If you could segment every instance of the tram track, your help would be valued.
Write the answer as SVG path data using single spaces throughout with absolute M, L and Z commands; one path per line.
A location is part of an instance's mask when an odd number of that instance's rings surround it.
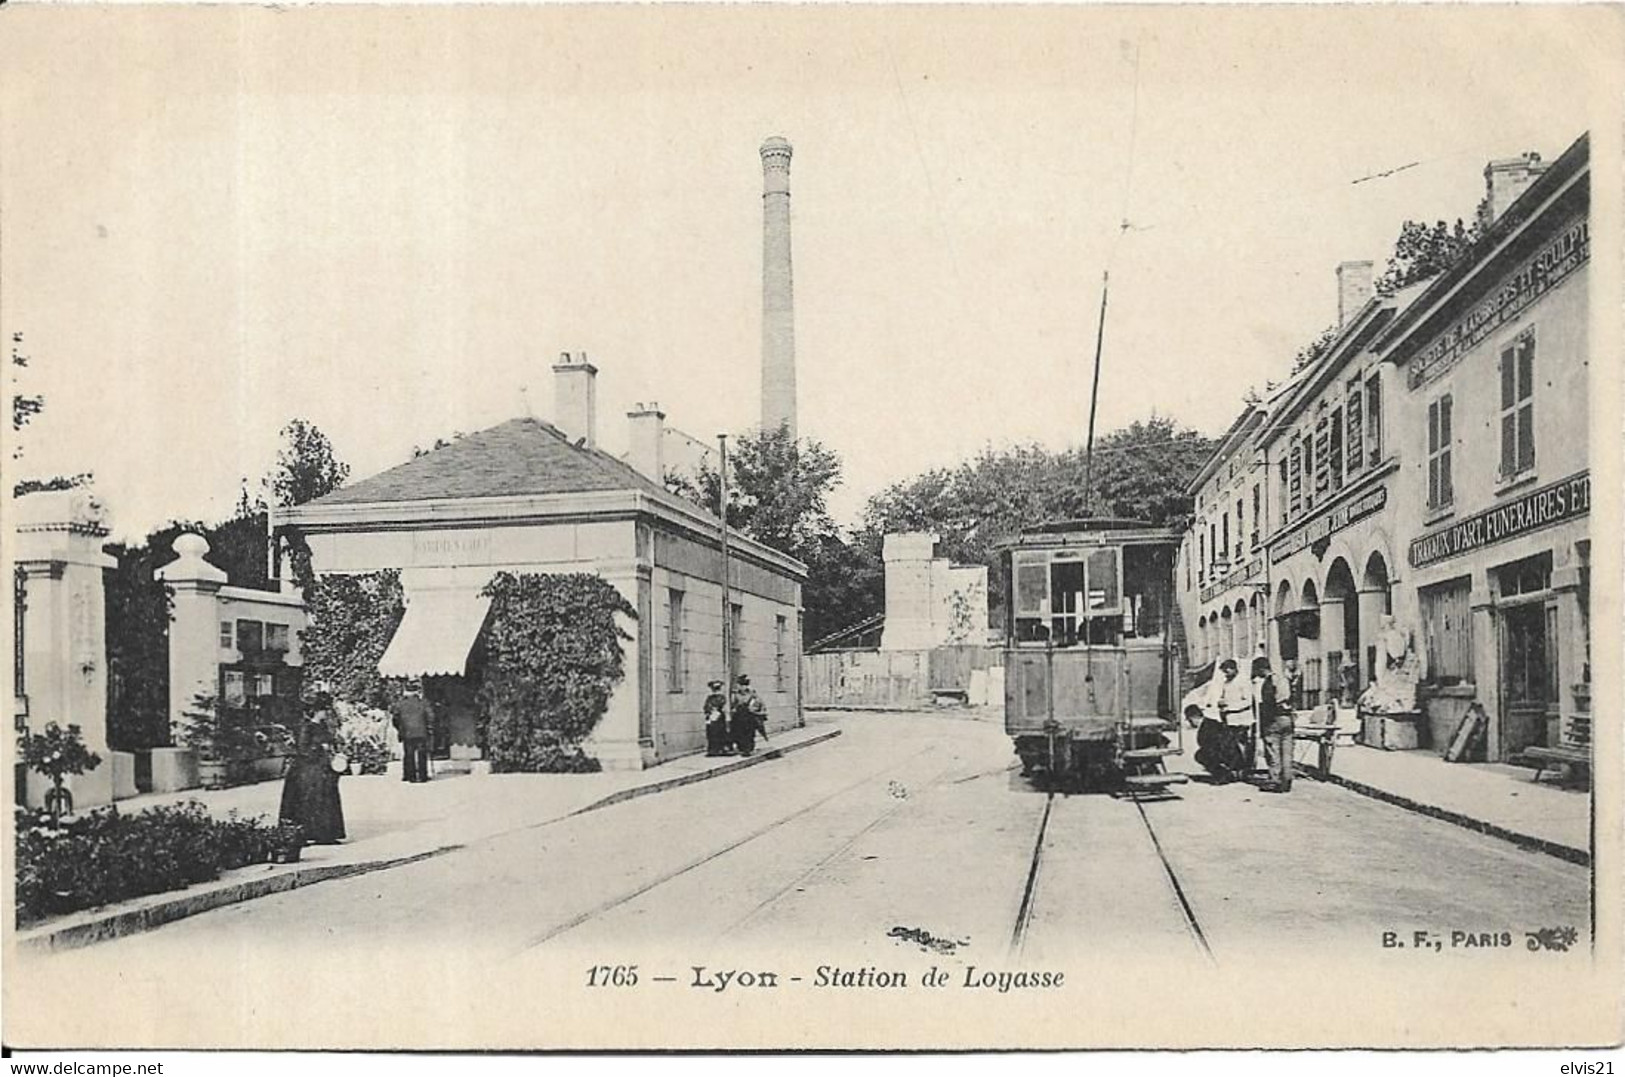
M 1048 848 L 1055 834 L 1050 824 L 1056 815 L 1056 800 L 1074 798 L 1051 791 L 1046 794 L 1044 806 L 1040 815 L 1018 907 L 1009 940 L 1008 955 L 1012 961 L 1021 958 L 1033 933 L 1034 915 L 1044 893 L 1045 862 Z M 1195 947 L 1209 963 L 1217 963 L 1212 947 L 1191 900 L 1156 831 L 1155 827 L 1140 798 L 1133 797 L 1133 808 L 1139 822 L 1137 827 L 1149 840 L 1161 876 L 1167 884 L 1172 906 L 1177 909 L 1181 923 Z M 1119 802 L 1103 798 L 1079 797 L 1102 808 Z
M 1162 846 L 1142 801 L 1134 797 L 1134 807 L 1150 839 L 1181 912 L 1187 929 L 1201 952 L 1210 963 L 1217 963 L 1209 942 L 1197 916 L 1172 864 Z
M 935 749 L 929 745 L 917 752 L 905 756 L 838 788 L 796 811 L 749 831 L 744 835 L 595 906 L 526 940 L 509 957 L 516 958 L 695 871 L 814 812 L 840 797 L 901 768 Z M 883 813 L 802 876 L 809 877 L 848 850 L 861 837 L 901 810 L 909 803 L 906 799 Z M 793 889 L 802 879 L 797 879 L 747 915 L 746 920 L 753 918 Z M 935 784 L 952 765 L 937 772 L 926 784 L 925 789 Z

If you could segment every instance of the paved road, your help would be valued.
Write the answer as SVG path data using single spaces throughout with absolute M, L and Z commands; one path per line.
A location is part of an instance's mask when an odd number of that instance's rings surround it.
M 1526 928 L 1588 923 L 1586 870 L 1310 780 L 1286 796 L 1190 783 L 1177 799 L 1141 805 L 1100 796 L 1049 797 L 1020 777 L 997 725 L 941 716 L 843 717 L 846 734 L 830 743 L 732 775 L 498 838 L 425 862 L 231 906 L 139 936 L 34 960 L 11 976 L 11 988 L 69 992 L 95 1011 L 107 1039 L 208 1040 L 207 1028 L 249 1029 L 257 1042 L 302 1042 L 301 1030 L 340 1019 L 365 1043 L 385 1019 L 368 999 L 409 986 L 434 1002 L 433 1028 L 476 1028 L 491 1009 L 493 985 L 534 984 L 539 996 L 569 998 L 594 966 L 637 965 L 646 990 L 655 975 L 686 985 L 725 969 L 768 969 L 812 979 L 816 963 L 785 965 L 784 954 L 814 954 L 845 971 L 903 969 L 1067 968 L 1074 977 L 1123 968 L 1123 960 L 1149 956 L 1204 969 L 1311 952 L 1378 953 L 1382 932 L 1503 933 L 1521 947 Z

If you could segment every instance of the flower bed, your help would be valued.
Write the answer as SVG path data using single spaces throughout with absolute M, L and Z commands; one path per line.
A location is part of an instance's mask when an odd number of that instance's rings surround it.
M 258 818 L 242 818 L 233 813 L 221 821 L 210 816 L 200 802 L 192 801 L 173 807 L 154 807 L 129 816 L 111 807 L 52 824 L 50 815 L 17 810 L 16 865 L 17 923 L 21 926 L 40 919 L 186 887 L 218 878 L 222 871 L 296 856 L 301 842 L 298 828 L 270 825 Z

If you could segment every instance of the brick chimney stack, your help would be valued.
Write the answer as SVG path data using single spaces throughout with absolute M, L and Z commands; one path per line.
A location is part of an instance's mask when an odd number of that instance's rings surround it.
M 790 206 L 790 165 L 793 149 L 786 139 L 776 136 L 766 139 L 760 148 L 764 176 L 763 213 L 763 286 L 761 394 L 763 431 L 770 431 L 786 425 L 792 437 L 796 434 L 796 392 Z
M 1344 327 L 1361 310 L 1374 294 L 1374 263 L 1368 260 L 1362 261 L 1346 261 L 1339 264 L 1336 271 L 1338 295 L 1338 327 Z
M 1479 225 L 1485 229 L 1498 220 L 1517 198 L 1549 167 L 1537 152 L 1528 152 L 1519 157 L 1493 160 L 1485 166 L 1486 198 L 1480 209 Z
M 584 440 L 585 447 L 596 448 L 596 368 L 588 361 L 585 353 L 572 354 L 564 351 L 553 368 L 555 379 L 555 425 L 572 439 Z
M 646 406 L 641 403 L 633 410 L 627 413 L 630 445 L 627 462 L 652 481 L 663 485 L 665 476 L 664 453 L 664 413 L 660 410 L 657 402 L 652 401 Z

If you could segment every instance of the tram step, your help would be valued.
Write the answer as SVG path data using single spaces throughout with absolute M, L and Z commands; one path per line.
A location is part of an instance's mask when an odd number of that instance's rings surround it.
M 1183 749 L 1175 747 L 1160 747 L 1156 748 L 1126 749 L 1121 753 L 1124 759 L 1139 759 L 1160 758 L 1183 753 Z
M 1162 773 L 1158 774 L 1132 775 L 1124 776 L 1123 780 L 1126 785 L 1133 787 L 1156 787 L 1174 784 L 1180 784 L 1188 781 L 1188 775 L 1180 773 Z

